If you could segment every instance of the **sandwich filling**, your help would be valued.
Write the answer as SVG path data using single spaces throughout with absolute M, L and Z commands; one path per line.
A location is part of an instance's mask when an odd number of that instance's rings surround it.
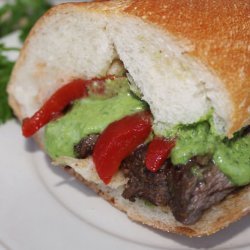
M 132 201 L 136 199 L 142 199 L 158 206 L 170 206 L 176 219 L 185 224 L 192 224 L 196 222 L 207 208 L 220 201 L 233 191 L 240 187 L 250 183 L 250 141 L 249 126 L 236 134 L 232 139 L 228 139 L 216 133 L 211 117 L 212 111 L 205 117 L 193 124 L 185 125 L 180 124 L 174 128 L 163 130 L 159 133 L 153 126 L 153 117 L 149 118 L 150 110 L 149 106 L 134 89 L 125 77 L 104 80 L 102 91 L 95 91 L 94 84 L 88 90 L 88 96 L 73 102 L 63 111 L 63 115 L 47 124 L 45 130 L 45 143 L 46 149 L 51 158 L 55 160 L 60 157 L 70 157 L 84 159 L 92 155 L 100 178 L 107 184 L 119 169 L 128 180 L 124 188 L 123 197 Z M 110 166 L 98 166 L 107 159 L 110 160 Z M 150 165 L 153 161 L 158 162 L 153 169 Z M 109 132 L 111 127 L 113 128 L 114 133 Z M 95 156 L 96 150 L 100 156 Z M 151 156 L 148 155 L 151 149 Z

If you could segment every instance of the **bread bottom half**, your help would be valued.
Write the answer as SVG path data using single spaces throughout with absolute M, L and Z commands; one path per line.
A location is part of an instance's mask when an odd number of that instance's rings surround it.
M 244 188 L 237 191 L 226 197 L 227 198 L 218 204 L 213 206 L 205 212 L 200 220 L 193 225 L 188 226 L 176 221 L 169 207 L 151 206 L 146 205 L 143 200 L 138 199 L 134 202 L 130 202 L 122 197 L 124 186 L 120 186 L 119 188 L 112 188 L 105 185 L 95 183 L 86 179 L 69 167 L 64 167 L 65 171 L 90 188 L 106 200 L 113 206 L 126 213 L 131 220 L 168 232 L 194 237 L 208 236 L 226 227 L 230 224 L 238 220 L 250 212 L 250 187 L 249 185 Z

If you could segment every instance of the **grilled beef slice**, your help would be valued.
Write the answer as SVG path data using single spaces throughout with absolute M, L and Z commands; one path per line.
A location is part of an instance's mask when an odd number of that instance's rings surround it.
M 210 156 L 204 156 L 194 157 L 186 164 L 173 166 L 170 160 L 167 160 L 157 172 L 153 173 L 146 169 L 145 164 L 145 157 L 148 145 L 142 145 L 123 161 L 120 168 L 124 174 L 128 178 L 128 182 L 122 195 L 125 199 L 128 199 L 133 202 L 137 198 L 143 199 L 149 201 L 155 205 L 165 206 L 169 205 L 175 218 L 184 224 L 194 224 L 202 215 L 205 210 L 214 204 L 219 202 L 235 189 L 229 180 L 214 164 Z M 82 139 L 79 143 L 74 146 L 75 155 L 79 158 L 85 158 L 92 154 L 94 147 L 99 135 L 93 134 Z
M 141 146 L 122 162 L 121 168 L 125 176 L 129 179 L 127 184 L 123 193 L 123 197 L 131 201 L 135 201 L 135 198 L 141 198 L 147 200 L 156 205 L 167 205 L 169 197 L 168 196 L 167 178 L 165 170 L 167 166 L 163 165 L 157 172 L 158 173 L 153 173 L 147 170 L 144 164 L 145 154 L 148 146 L 144 145 Z
M 173 214 L 177 220 L 187 225 L 194 224 L 202 215 L 205 210 L 223 199 L 231 192 L 235 189 L 233 185 L 229 180 L 214 164 L 210 157 L 206 156 L 194 157 L 185 165 L 172 166 L 168 169 L 167 174 L 168 191 L 170 196 L 169 203 Z
M 95 145 L 99 136 L 98 134 L 92 134 L 80 140 L 80 142 L 75 145 L 74 148 L 74 152 L 77 158 L 82 159 L 83 159 L 91 155 L 92 155 L 94 148 Z
M 156 173 L 152 173 L 146 169 L 144 162 L 147 146 L 142 146 L 123 161 L 121 168 L 125 175 L 129 179 L 127 184 L 123 193 L 123 197 L 131 201 L 135 201 L 135 198 L 142 198 L 156 205 L 169 205 L 175 218 L 184 224 L 194 224 L 202 215 L 205 210 L 214 204 L 220 201 L 233 191 L 234 187 L 225 175 L 215 166 L 210 157 L 206 156 L 192 158 L 186 165 L 181 165 L 173 166 L 169 160 L 165 162 L 163 166 Z

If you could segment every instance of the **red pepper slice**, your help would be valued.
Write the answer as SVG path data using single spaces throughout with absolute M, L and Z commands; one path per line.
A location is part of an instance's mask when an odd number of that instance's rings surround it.
M 175 145 L 175 141 L 174 140 L 170 140 L 163 138 L 155 137 L 149 145 L 146 155 L 145 162 L 146 168 L 152 172 L 156 172 L 162 165 L 166 159 L 167 159 L 170 154 L 172 149 Z
M 110 182 L 114 174 L 117 172 L 122 160 L 130 154 L 135 150 L 137 146 L 144 142 L 149 135 L 151 131 L 152 124 L 151 123 L 151 116 L 149 112 L 145 111 L 128 116 L 127 116 L 120 120 L 116 121 L 108 126 L 99 137 L 94 149 L 93 155 L 93 159 L 96 167 L 97 172 L 101 180 L 106 184 Z
M 72 101 L 78 99 L 82 97 L 87 96 L 87 92 L 86 83 L 84 80 L 77 79 L 63 86 L 56 91 L 45 103 L 31 118 L 26 118 L 23 120 L 22 129 L 23 134 L 26 138 L 31 136 L 50 121 L 58 116 L 63 109 Z
M 35 133 L 42 127 L 52 120 L 58 117 L 65 107 L 73 101 L 80 98 L 88 96 L 88 91 L 91 87 L 92 92 L 98 94 L 102 94 L 104 91 L 104 81 L 107 79 L 114 79 L 114 75 L 101 78 L 96 78 L 89 80 L 85 80 L 77 79 L 63 86 L 56 91 L 45 103 L 31 118 L 24 118 L 22 126 L 22 132 L 25 137 L 30 137 Z

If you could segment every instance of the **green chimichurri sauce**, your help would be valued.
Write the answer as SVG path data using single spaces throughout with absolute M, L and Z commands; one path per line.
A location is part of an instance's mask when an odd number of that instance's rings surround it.
M 147 104 L 137 98 L 129 91 L 128 82 L 126 78 L 122 78 L 114 80 L 108 80 L 106 83 L 105 96 L 92 96 L 75 102 L 71 110 L 61 118 L 48 124 L 45 130 L 45 145 L 48 153 L 52 158 L 56 158 L 60 156 L 69 156 L 74 157 L 73 146 L 86 136 L 90 134 L 100 133 L 111 123 L 133 113 L 141 111 L 147 108 Z M 170 131 L 166 131 L 165 137 L 176 137 L 176 145 L 171 153 L 171 159 L 174 164 L 185 164 L 192 156 L 200 155 L 211 154 L 215 163 L 226 176 L 236 185 L 245 185 L 250 183 L 250 136 L 246 135 L 241 138 L 235 138 L 231 140 L 226 140 L 216 134 L 210 121 L 211 113 L 208 116 L 196 123 L 191 125 L 180 125 Z
M 220 143 L 217 147 L 214 156 L 214 160 L 216 164 L 223 173 L 235 184 L 241 186 L 250 183 L 250 134 L 237 140 L 226 143 Z
M 245 135 L 245 137 L 228 140 L 222 139 L 221 136 L 216 135 L 211 128 L 209 122 L 205 121 L 195 124 L 187 126 L 183 126 L 178 129 L 176 133 L 176 144 L 175 148 L 171 151 L 171 159 L 174 164 L 184 164 L 192 157 L 198 155 L 202 155 L 209 154 L 213 155 L 213 159 L 215 163 L 224 174 L 236 185 L 242 186 L 250 183 L 250 136 Z
M 45 133 L 45 143 L 46 149 L 51 158 L 56 158 L 60 156 L 74 156 L 73 150 L 73 146 L 86 136 L 90 134 L 100 133 L 111 123 L 133 113 L 141 111 L 145 109 L 145 104 L 141 101 L 137 99 L 132 95 L 128 93 L 124 93 L 107 99 L 86 98 L 76 102 L 75 103 L 70 111 L 61 118 L 51 122 L 46 126 Z

